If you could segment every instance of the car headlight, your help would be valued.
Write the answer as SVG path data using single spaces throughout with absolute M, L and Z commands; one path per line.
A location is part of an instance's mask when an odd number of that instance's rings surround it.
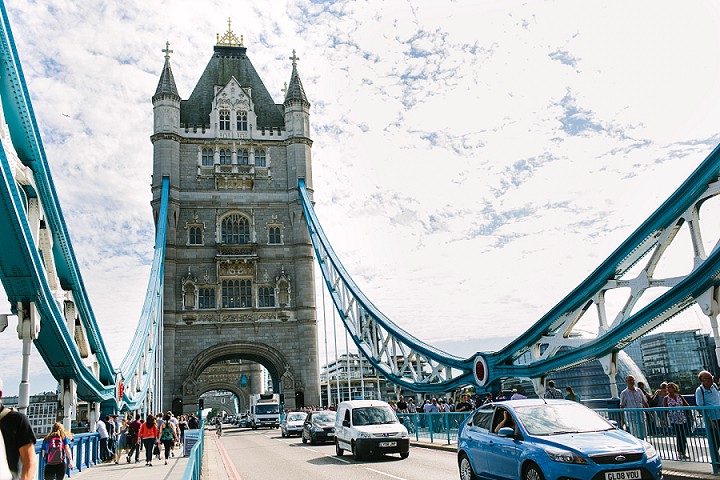
M 657 452 L 654 446 L 648 442 L 644 440 L 643 439 L 643 444 L 645 449 L 646 455 L 648 459 L 653 458 L 657 456 Z
M 409 436 L 408 432 L 406 430 L 401 432 L 400 433 L 401 438 L 408 438 Z
M 550 459 L 557 462 L 575 464 L 587 464 L 587 461 L 573 452 L 557 448 L 551 447 L 546 447 L 545 452 L 549 455 Z
M 370 438 L 371 436 L 371 434 L 367 432 L 359 432 L 359 438 Z

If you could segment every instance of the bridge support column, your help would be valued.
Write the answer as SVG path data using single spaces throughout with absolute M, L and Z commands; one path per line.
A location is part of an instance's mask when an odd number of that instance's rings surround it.
M 603 368 L 604 372 L 608 376 L 611 395 L 612 398 L 618 398 L 619 394 L 617 386 L 616 377 L 618 369 L 617 368 L 617 359 L 618 353 L 614 352 L 606 356 L 598 359 Z
M 72 420 L 76 415 L 77 398 L 76 393 L 77 384 L 76 384 L 75 380 L 69 379 L 61 379 L 61 400 L 63 415 L 63 426 L 69 433 L 71 430 Z
M 719 364 L 720 362 L 720 334 L 718 324 L 718 315 L 720 312 L 720 288 L 714 287 L 709 290 L 698 298 L 697 302 L 704 314 L 708 316 L 710 320 L 713 336 L 715 343 L 715 354 Z
M 89 405 L 88 419 L 89 421 L 89 432 L 96 432 L 96 424 L 100 417 L 100 402 L 91 402 Z
M 22 354 L 22 360 L 21 381 L 19 388 L 18 410 L 23 414 L 27 414 L 30 398 L 29 369 L 29 365 L 32 343 L 37 338 L 40 328 L 40 320 L 34 303 L 30 302 L 20 302 L 18 305 L 18 325 L 17 330 L 19 339 L 23 341 Z

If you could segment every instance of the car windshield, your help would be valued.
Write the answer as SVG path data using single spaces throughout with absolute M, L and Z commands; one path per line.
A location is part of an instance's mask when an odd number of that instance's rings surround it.
M 305 413 L 292 413 L 288 414 L 287 419 L 289 421 L 301 421 L 305 419 L 306 415 Z
M 279 409 L 277 404 L 272 404 L 270 405 L 257 405 L 256 408 L 256 413 L 259 414 L 274 414 L 279 412 Z
M 588 408 L 574 402 L 565 404 L 546 404 L 522 406 L 515 407 L 515 413 L 529 434 L 538 436 L 568 433 L 579 433 L 611 430 L 615 428 L 603 418 Z
M 313 417 L 313 421 L 316 423 L 330 423 L 335 421 L 335 415 L 328 413 L 324 414 L 315 414 Z
M 366 407 L 353 409 L 352 414 L 352 419 L 353 425 L 358 426 L 393 423 L 397 423 L 397 420 L 391 408 L 387 406 L 379 406 L 375 407 Z

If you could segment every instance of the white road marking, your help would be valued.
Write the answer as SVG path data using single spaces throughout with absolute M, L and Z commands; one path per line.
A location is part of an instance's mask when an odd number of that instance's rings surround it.
M 336 456 L 330 455 L 326 455 L 326 457 L 331 458 L 344 463 L 348 464 L 352 463 L 350 461 L 340 458 Z
M 301 447 L 304 449 L 311 451 L 315 453 L 319 453 L 319 451 L 312 449 L 308 447 Z
M 395 476 L 391 474 L 377 470 L 368 467 L 364 467 L 368 470 L 371 471 L 399 480 L 407 480 L 401 477 Z

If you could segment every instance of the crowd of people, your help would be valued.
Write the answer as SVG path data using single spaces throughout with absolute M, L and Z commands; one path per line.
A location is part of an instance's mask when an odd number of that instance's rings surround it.
M 163 457 L 167 466 L 169 458 L 175 455 L 174 449 L 183 444 L 186 430 L 199 428 L 200 422 L 195 415 L 177 417 L 171 412 L 154 415 L 126 414 L 122 417 L 115 415 L 107 415 L 94 425 L 99 437 L 98 458 L 103 462 L 120 463 L 124 456 L 127 463 L 139 463 L 140 450 L 145 450 L 145 466 L 151 466 L 154 458 L 160 461 Z M 48 434 L 44 437 L 40 451 L 44 466 L 43 474 L 37 475 L 38 463 L 35 451 L 36 438 L 27 416 L 3 405 L 2 400 L 3 381 L 0 377 L 0 464 L 0 480 L 33 480 L 38 477 L 47 480 L 62 480 L 66 475 L 66 471 L 73 468 L 75 460 L 72 455 L 71 444 L 73 436 L 61 423 L 55 423 Z M 159 448 L 164 446 L 164 452 Z

